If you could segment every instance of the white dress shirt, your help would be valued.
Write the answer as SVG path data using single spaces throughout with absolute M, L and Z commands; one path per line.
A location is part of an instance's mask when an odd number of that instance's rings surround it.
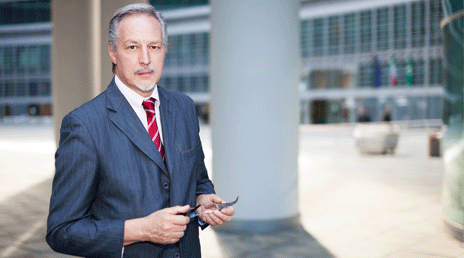
M 156 99 L 155 106 L 155 112 L 158 129 L 162 143 L 164 143 L 163 138 L 161 123 L 160 108 L 160 102 L 157 85 L 155 85 L 153 92 L 150 97 L 144 98 L 124 84 L 118 77 L 119 76 L 115 75 L 115 82 L 118 88 L 132 107 L 134 111 L 137 115 L 147 131 L 148 133 L 148 128 L 147 115 L 142 105 L 142 102 L 152 97 Z

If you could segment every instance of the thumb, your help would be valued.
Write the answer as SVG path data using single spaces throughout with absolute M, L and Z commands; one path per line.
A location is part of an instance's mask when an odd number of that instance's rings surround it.
M 222 203 L 223 201 L 219 196 L 215 195 L 214 195 L 212 199 L 212 202 L 215 203 Z

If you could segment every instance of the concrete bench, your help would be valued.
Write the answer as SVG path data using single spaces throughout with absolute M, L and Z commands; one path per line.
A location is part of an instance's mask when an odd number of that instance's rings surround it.
M 355 139 L 355 143 L 360 153 L 365 154 L 386 154 L 388 153 L 393 154 L 397 146 L 399 135 L 399 128 L 389 123 L 367 124 L 357 124 L 353 132 L 353 135 Z

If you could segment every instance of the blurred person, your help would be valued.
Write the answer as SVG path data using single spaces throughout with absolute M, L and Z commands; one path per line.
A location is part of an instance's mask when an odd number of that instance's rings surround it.
M 134 4 L 119 9 L 109 23 L 109 52 L 113 65 L 114 78 L 102 94 L 66 115 L 61 124 L 59 147 L 55 156 L 56 173 L 54 178 L 48 219 L 46 241 L 54 251 L 88 257 L 200 257 L 199 227 L 220 225 L 230 221 L 235 212 L 234 208 L 230 207 L 191 219 L 185 215 L 193 206 L 224 202 L 215 193 L 213 185 L 208 176 L 204 162 L 204 155 L 199 136 L 199 126 L 193 101 L 184 94 L 165 89 L 157 85 L 161 75 L 167 46 L 166 26 L 161 14 L 148 4 Z
M 389 107 L 385 107 L 385 109 L 383 111 L 382 117 L 382 121 L 386 122 L 390 122 L 392 118 L 391 117 L 391 111 Z
M 357 120 L 357 122 L 363 123 L 367 122 L 371 122 L 371 119 L 368 112 L 367 108 L 363 107 L 362 106 L 359 110 L 359 114 Z

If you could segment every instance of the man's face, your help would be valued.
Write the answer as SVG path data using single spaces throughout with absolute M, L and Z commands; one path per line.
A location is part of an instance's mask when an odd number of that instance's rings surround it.
M 122 82 L 142 96 L 147 97 L 151 95 L 153 87 L 159 80 L 162 72 L 165 54 L 165 47 L 163 43 L 162 31 L 160 23 L 153 17 L 143 14 L 135 14 L 126 17 L 120 22 L 119 31 L 119 36 L 117 48 L 114 51 L 110 45 L 109 51 L 112 62 L 116 65 L 115 72 Z

